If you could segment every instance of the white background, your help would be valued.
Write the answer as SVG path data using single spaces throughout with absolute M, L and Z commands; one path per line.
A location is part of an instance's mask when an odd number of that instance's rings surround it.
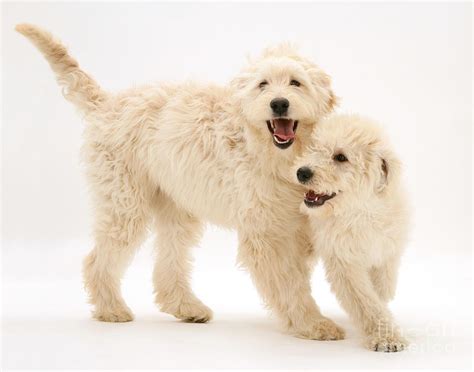
M 90 3 L 2 3 L 2 105 L 2 150 L 3 368 L 215 368 L 337 368 L 468 367 L 471 362 L 471 169 L 472 83 L 471 6 L 467 3 L 354 3 L 340 4 L 318 3 L 211 3 Z M 324 313 L 341 323 L 348 331 L 347 341 L 321 342 L 296 339 L 283 333 L 263 308 L 247 274 L 235 268 L 236 234 L 210 226 L 200 247 L 196 249 L 195 291 L 216 312 L 214 322 L 205 325 L 183 324 L 158 311 L 151 301 L 152 241 L 138 255 L 124 280 L 124 296 L 136 315 L 136 321 L 126 324 L 106 324 L 90 320 L 80 277 L 81 260 L 91 247 L 89 203 L 78 155 L 84 123 L 63 97 L 44 58 L 20 35 L 13 31 L 15 23 L 30 22 L 43 26 L 61 38 L 86 71 L 92 74 L 105 89 L 116 90 L 151 81 L 191 79 L 226 83 L 244 63 L 247 53 L 254 55 L 265 46 L 291 40 L 333 77 L 334 91 L 342 98 L 340 111 L 361 112 L 384 123 L 404 163 L 405 178 L 415 212 L 412 239 L 402 265 L 398 295 L 391 307 L 413 344 L 409 351 L 392 355 L 371 353 L 360 347 L 361 336 L 330 294 L 320 266 L 313 279 L 315 296 Z

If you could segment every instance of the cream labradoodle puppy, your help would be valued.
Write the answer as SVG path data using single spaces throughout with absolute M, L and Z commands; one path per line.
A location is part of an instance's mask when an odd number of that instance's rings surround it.
M 399 179 L 400 164 L 379 126 L 367 119 L 352 115 L 335 115 L 319 124 L 315 131 L 314 141 L 305 156 L 298 163 L 296 174 L 299 183 L 305 185 L 307 191 L 301 204 L 302 211 L 309 215 L 314 243 L 324 262 L 330 284 L 341 304 L 366 334 L 367 347 L 377 351 L 401 351 L 408 344 L 402 337 L 387 306 L 388 301 L 395 295 L 398 267 L 407 237 L 409 214 L 406 196 Z
M 95 245 L 84 264 L 85 284 L 94 308 L 94 317 L 102 321 L 121 322 L 132 320 L 133 315 L 121 296 L 120 282 L 126 267 L 151 226 L 157 233 L 157 256 L 153 278 L 157 303 L 163 311 L 190 322 L 206 322 L 212 318 L 212 311 L 195 296 L 190 285 L 191 258 L 190 250 L 200 239 L 205 221 L 237 230 L 239 239 L 239 262 L 249 270 L 258 289 L 268 307 L 281 318 L 291 332 L 301 337 L 324 340 L 343 338 L 343 332 L 336 324 L 323 316 L 311 295 L 310 280 L 311 262 L 314 257 L 305 216 L 299 210 L 299 200 L 305 188 L 292 182 L 290 170 L 296 158 L 309 143 L 312 130 L 321 118 L 332 111 L 335 101 L 328 76 L 322 70 L 287 46 L 266 50 L 260 58 L 249 64 L 228 86 L 204 85 L 191 83 L 150 85 L 115 94 L 104 91 L 90 76 L 83 72 L 61 44 L 47 32 L 32 25 L 23 24 L 16 27 L 43 53 L 64 89 L 65 95 L 84 115 L 87 122 L 83 152 L 89 183 L 94 200 L 95 222 L 94 227 Z

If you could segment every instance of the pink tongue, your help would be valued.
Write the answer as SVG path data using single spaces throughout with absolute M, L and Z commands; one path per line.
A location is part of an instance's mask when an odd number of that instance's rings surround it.
M 293 120 L 278 119 L 274 119 L 273 122 L 275 126 L 274 135 L 278 136 L 280 139 L 285 140 L 292 139 L 295 137 L 295 133 L 293 132 L 293 128 L 294 124 Z

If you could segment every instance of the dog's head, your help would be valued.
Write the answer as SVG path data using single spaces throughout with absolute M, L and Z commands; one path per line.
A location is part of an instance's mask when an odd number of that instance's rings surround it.
M 294 170 L 295 180 L 308 188 L 302 204 L 302 210 L 309 214 L 325 214 L 339 212 L 366 204 L 373 198 L 382 198 L 398 183 L 400 165 L 380 127 L 369 120 L 355 115 L 336 115 L 319 123 L 314 133 L 312 145 L 306 154 L 298 161 Z
M 275 48 L 265 50 L 262 56 L 257 60 L 251 62 L 231 83 L 231 87 L 245 121 L 249 133 L 256 141 L 262 152 L 261 143 L 267 143 L 281 150 L 288 149 L 295 143 L 307 143 L 314 126 L 321 117 L 331 112 L 336 103 L 336 98 L 331 88 L 330 78 L 316 65 L 296 54 L 293 47 L 285 44 Z

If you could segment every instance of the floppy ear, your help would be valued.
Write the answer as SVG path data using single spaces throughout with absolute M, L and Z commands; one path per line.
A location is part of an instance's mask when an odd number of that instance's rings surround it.
M 378 165 L 379 167 L 379 181 L 376 187 L 376 192 L 380 193 L 389 188 L 392 184 L 397 182 L 400 174 L 401 166 L 400 162 L 391 149 L 385 149 L 380 152 Z
M 329 89 L 329 97 L 327 102 L 326 109 L 327 113 L 331 113 L 339 104 L 339 97 L 336 96 L 332 90 L 333 89 Z
M 255 60 L 249 55 L 247 55 L 247 64 L 243 68 L 230 82 L 230 87 L 236 92 L 241 92 L 245 90 L 249 85 L 254 76 L 255 72 Z
M 241 91 L 245 89 L 248 85 L 252 77 L 252 76 L 251 72 L 243 71 L 245 72 L 242 72 L 231 80 L 230 85 L 233 89 L 237 91 Z
M 306 70 L 310 78 L 313 87 L 316 91 L 323 99 L 322 106 L 322 111 L 327 114 L 331 113 L 335 108 L 338 104 L 339 99 L 334 93 L 332 89 L 331 80 L 330 76 L 323 72 L 319 67 L 312 63 L 306 61 L 305 66 Z

